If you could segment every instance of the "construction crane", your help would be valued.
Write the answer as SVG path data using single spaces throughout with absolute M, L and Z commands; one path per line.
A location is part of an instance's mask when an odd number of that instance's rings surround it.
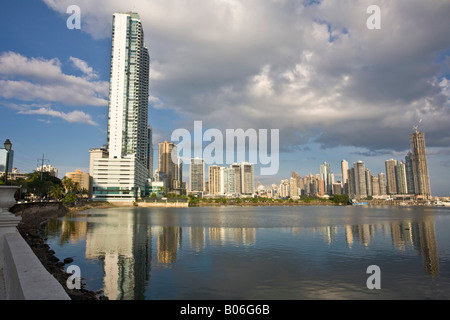
M 422 119 L 420 119 L 418 123 L 416 124 L 418 125 L 413 126 L 413 128 L 417 134 L 419 126 L 422 121 Z

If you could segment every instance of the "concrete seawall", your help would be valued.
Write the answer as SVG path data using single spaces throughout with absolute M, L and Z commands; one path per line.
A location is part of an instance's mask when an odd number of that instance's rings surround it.
M 16 204 L 10 210 L 11 214 L 4 215 L 0 222 L 0 237 L 1 271 L 2 279 L 0 299 L 9 300 L 70 300 L 70 297 L 57 279 L 51 274 L 47 270 L 18 230 L 19 226 L 23 224 L 23 220 L 22 216 L 28 216 L 35 217 L 38 222 L 38 217 L 45 216 L 52 212 L 61 214 L 65 212 L 65 208 L 59 203 L 26 203 L 24 204 Z M 10 221 L 15 221 L 14 226 Z M 35 223 L 39 226 L 39 222 Z M 28 224 L 29 219 L 26 219 Z

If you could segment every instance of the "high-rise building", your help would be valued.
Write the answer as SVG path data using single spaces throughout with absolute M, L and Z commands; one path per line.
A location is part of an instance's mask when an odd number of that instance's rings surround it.
M 425 132 L 418 132 L 417 130 L 412 134 L 410 135 L 411 149 L 411 157 L 415 190 L 415 194 L 424 198 L 427 198 L 431 196 L 431 191 L 428 170 L 426 149 L 425 140 Z
M 113 26 L 110 83 L 108 129 L 108 145 L 109 157 L 117 159 L 131 155 L 135 156 L 141 163 L 146 164 L 148 155 L 148 118 L 149 58 L 148 50 L 144 43 L 144 33 L 138 13 L 127 13 L 114 13 L 113 18 Z
M 393 159 L 385 160 L 386 176 L 387 190 L 387 194 L 392 195 L 398 194 L 397 193 L 397 186 L 395 168 L 398 163 L 398 161 Z
M 359 161 L 354 163 L 354 167 L 355 191 L 355 197 L 358 198 L 363 198 L 367 197 L 367 193 L 366 178 L 364 162 L 363 161 Z
M 407 186 L 406 169 L 405 163 L 401 161 L 395 166 L 396 180 L 397 190 L 397 194 L 407 194 L 408 192 Z
M 241 194 L 242 189 L 241 178 L 241 165 L 236 163 L 234 163 L 230 165 L 230 168 L 234 170 L 235 184 L 235 193 L 237 194 Z
M 252 195 L 254 192 L 254 168 L 253 164 L 247 162 L 243 162 L 241 165 L 241 194 L 246 195 Z
M 372 196 L 379 196 L 380 194 L 380 189 L 379 178 L 374 175 L 371 175 L 372 189 Z
M 224 180 L 223 176 L 224 172 L 224 167 L 219 166 L 215 165 L 210 165 L 208 171 L 209 169 L 209 194 L 212 195 L 223 195 L 224 193 Z
M 334 175 L 331 173 L 330 164 L 326 162 L 325 162 L 319 167 L 320 172 L 320 176 L 323 181 L 324 185 L 324 192 L 330 195 L 332 194 L 332 185 L 334 182 Z
M 365 174 L 366 188 L 367 196 L 373 196 L 373 188 L 371 174 L 370 170 L 367 168 L 366 167 Z
M 201 192 L 202 193 L 204 192 L 205 174 L 205 163 L 204 159 L 197 158 L 193 158 L 192 160 L 191 158 L 190 169 L 190 186 L 189 191 L 193 193 L 197 193 Z
M 380 195 L 387 195 L 386 182 L 386 175 L 382 172 L 381 171 L 378 175 L 379 183 Z
M 294 199 L 299 197 L 298 189 L 298 185 L 297 180 L 295 177 L 291 177 L 289 181 L 290 190 L 289 191 L 290 198 Z
M 414 181 L 414 177 L 412 163 L 412 156 L 411 152 L 407 152 L 409 153 L 405 156 L 405 164 L 406 174 L 407 184 L 408 194 L 414 194 L 415 192 Z
M 152 132 L 152 128 L 150 125 L 147 127 L 148 137 L 148 145 L 147 152 L 148 150 L 147 162 L 147 166 L 149 173 L 149 178 L 153 180 L 153 163 L 154 159 L 153 154 L 153 145 Z
M 236 180 L 235 175 L 236 171 L 232 168 L 231 167 L 229 168 L 225 168 L 224 171 L 224 193 L 230 195 L 235 195 L 236 193 Z
M 163 143 L 159 143 L 158 154 L 158 171 L 166 174 L 167 178 L 167 183 L 166 188 L 167 192 L 172 192 L 178 187 L 177 183 L 178 179 L 178 158 L 176 162 L 172 161 L 174 160 L 171 154 L 176 155 L 177 153 L 177 148 L 175 144 L 171 142 L 164 141 Z
M 149 155 L 148 126 L 148 98 L 150 63 L 148 50 L 145 45 L 143 28 L 138 13 L 126 12 L 128 13 L 114 13 L 112 25 L 112 41 L 109 96 L 107 146 L 108 158 L 98 157 L 93 159 L 93 200 L 120 201 L 134 201 L 145 192 L 145 187 L 150 177 L 148 159 Z
M 353 167 L 349 169 L 348 170 L 348 196 L 352 198 L 356 196 L 356 192 L 355 177 L 355 168 Z
M 345 159 L 341 161 L 342 180 L 342 184 L 345 185 L 348 181 L 348 161 L 346 161 Z

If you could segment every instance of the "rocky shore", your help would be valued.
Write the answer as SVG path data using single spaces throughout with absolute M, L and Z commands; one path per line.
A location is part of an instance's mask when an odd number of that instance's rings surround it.
M 64 266 L 74 261 L 69 257 L 56 257 L 54 252 L 45 241 L 42 234 L 42 228 L 45 223 L 51 219 L 64 216 L 81 210 L 90 209 L 89 205 L 85 205 L 81 207 L 73 208 L 68 208 L 60 204 L 55 204 L 47 208 L 44 206 L 38 208 L 20 209 L 14 207 L 10 210 L 17 215 L 23 217 L 17 228 L 19 232 L 49 273 L 53 275 L 61 284 L 72 300 L 104 300 L 108 299 L 99 293 L 85 289 L 85 286 L 82 281 L 81 289 L 68 289 L 66 284 L 68 279 L 71 274 L 66 273 Z

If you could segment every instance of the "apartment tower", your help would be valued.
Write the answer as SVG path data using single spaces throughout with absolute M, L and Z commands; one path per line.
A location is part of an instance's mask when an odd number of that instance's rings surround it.
M 148 163 L 149 152 L 148 133 L 148 98 L 150 63 L 148 50 L 144 43 L 144 33 L 138 13 L 126 12 L 128 13 L 114 13 L 112 27 L 112 41 L 109 96 L 107 143 L 107 157 L 93 159 L 93 199 L 111 201 L 134 201 L 141 195 L 149 178 Z
M 428 170 L 426 149 L 425 140 L 425 132 L 418 132 L 417 130 L 412 134 L 410 135 L 411 149 L 411 159 L 412 165 L 415 194 L 424 198 L 429 198 L 431 195 L 431 191 Z

